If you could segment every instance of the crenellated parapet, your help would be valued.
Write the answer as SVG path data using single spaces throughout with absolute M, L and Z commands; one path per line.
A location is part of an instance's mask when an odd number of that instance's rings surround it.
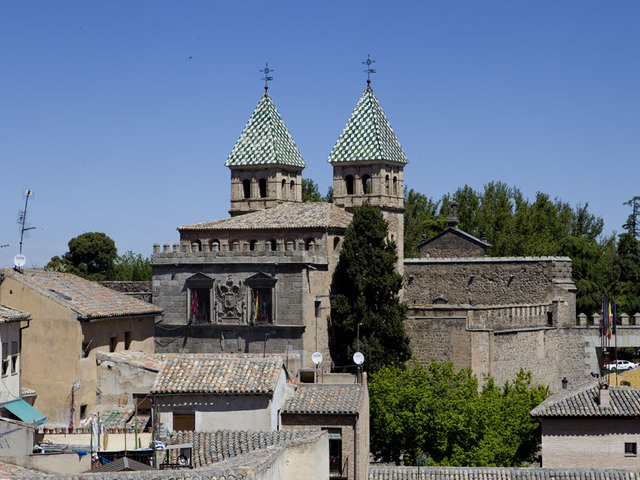
M 223 243 L 220 249 L 211 249 L 210 245 L 197 243 L 191 244 L 187 242 L 161 245 L 154 243 L 152 260 L 154 264 L 217 263 L 272 263 L 281 264 L 290 263 L 327 264 L 328 260 L 326 251 L 313 244 L 309 245 L 302 241 L 295 243 L 291 241 L 285 242 L 277 241 L 273 244 L 264 242 L 259 246 L 249 242 L 239 241 L 231 245 L 231 250 L 228 243 Z

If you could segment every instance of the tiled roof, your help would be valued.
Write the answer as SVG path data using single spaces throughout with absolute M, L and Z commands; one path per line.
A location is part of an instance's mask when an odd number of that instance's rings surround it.
M 10 269 L 4 268 L 5 275 L 10 275 L 18 281 L 38 291 L 45 296 L 75 311 L 82 320 L 123 316 L 144 315 L 156 315 L 162 313 L 163 309 L 154 305 L 104 287 L 95 282 L 87 280 L 71 274 L 54 272 L 32 271 L 26 271 L 22 273 L 15 273 Z
M 420 467 L 420 480 L 640 480 L 640 470 L 636 469 L 575 468 L 511 468 L 489 467 Z M 418 467 L 386 466 L 370 466 L 368 480 L 412 480 L 417 478 Z
M 141 368 L 155 372 L 157 372 L 164 367 L 165 361 L 163 355 L 165 354 L 154 354 L 135 351 L 102 352 L 101 352 L 97 350 L 96 355 L 97 362 L 110 361 L 117 363 L 125 363 L 134 367 Z
M 299 384 L 293 397 L 287 400 L 283 408 L 283 413 L 294 414 L 300 413 L 313 414 L 350 414 L 359 412 L 364 396 L 363 388 L 362 384 L 342 385 L 312 384 Z
M 640 415 L 640 389 L 635 387 L 609 387 L 610 401 L 610 406 L 600 406 L 599 401 L 599 386 L 592 383 L 579 388 L 556 394 L 548 398 L 530 412 L 535 417 L 635 417 Z
M 272 208 L 216 221 L 206 222 L 178 227 L 178 231 L 209 230 L 266 230 L 337 227 L 346 228 L 351 223 L 352 215 L 331 203 L 323 202 L 311 202 L 307 203 L 289 203 L 281 204 Z
M 194 464 L 196 468 L 219 462 L 231 458 L 257 451 L 276 445 L 287 445 L 294 441 L 312 437 L 320 434 L 319 430 L 294 429 L 276 431 L 228 431 L 206 432 L 173 432 L 168 439 L 166 444 L 174 444 L 193 443 Z
M 265 93 L 249 120 L 225 164 L 227 167 L 275 164 L 286 165 L 304 168 L 306 166 L 294 141 L 269 95 Z
M 283 361 L 279 359 L 267 358 L 199 358 L 190 356 L 186 358 L 172 358 L 168 360 L 156 378 L 152 392 L 157 393 L 198 393 L 221 394 L 268 394 L 274 391 L 283 367 Z
M 4 462 L 0 462 L 0 478 L 14 478 L 18 476 L 41 476 L 46 475 L 39 471 L 16 465 Z
M 328 161 L 332 163 L 374 160 L 383 160 L 405 164 L 409 162 L 397 138 L 372 89 L 368 86 L 365 90 L 330 155 Z
M 17 309 L 2 305 L 0 305 L 0 322 L 6 322 L 26 320 L 30 318 L 31 314 Z

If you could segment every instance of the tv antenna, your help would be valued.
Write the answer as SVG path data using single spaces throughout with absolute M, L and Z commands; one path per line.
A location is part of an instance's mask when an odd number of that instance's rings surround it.
M 33 193 L 33 191 L 29 189 L 25 191 L 26 200 L 25 198 L 25 205 L 24 210 L 19 212 L 18 219 L 18 223 L 21 227 L 20 229 L 21 233 L 20 238 L 19 254 L 22 255 L 24 232 L 30 230 L 35 229 L 35 227 L 25 227 L 27 215 L 28 200 Z

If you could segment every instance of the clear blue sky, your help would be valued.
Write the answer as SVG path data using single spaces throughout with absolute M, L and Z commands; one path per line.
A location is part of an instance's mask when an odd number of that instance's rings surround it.
M 480 190 L 488 181 L 501 181 L 521 189 L 530 200 L 538 190 L 574 205 L 589 202 L 591 212 L 604 218 L 606 232 L 619 231 L 630 212 L 622 203 L 640 193 L 640 1 L 521 1 L 287 1 L 0 1 L 0 39 L 2 63 L 0 78 L 0 246 L 0 266 L 11 266 L 20 243 L 16 216 L 24 205 L 24 189 L 33 189 L 27 220 L 34 228 L 23 243 L 28 267 L 42 267 L 52 256 L 66 253 L 68 240 L 84 232 L 101 231 L 114 238 L 120 254 L 128 250 L 150 256 L 153 244 L 177 242 L 176 226 L 228 217 L 230 174 L 224 163 L 263 92 L 260 70 L 267 60 L 275 76 L 269 91 L 309 167 L 302 174 L 316 181 L 324 194 L 333 177 L 326 159 L 367 83 L 361 62 L 370 54 L 376 60 L 373 87 L 409 159 L 405 172 L 406 185 L 436 199 L 466 184 Z

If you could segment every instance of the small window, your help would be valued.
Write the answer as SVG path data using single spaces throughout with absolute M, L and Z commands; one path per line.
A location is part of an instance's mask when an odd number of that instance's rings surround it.
M 273 323 L 273 293 L 271 288 L 253 288 L 251 293 L 252 297 L 252 318 L 253 322 L 258 324 Z
M 177 432 L 180 431 L 195 431 L 195 413 L 173 413 L 173 430 Z
M 333 243 L 333 247 L 335 251 L 339 246 L 340 244 L 340 238 L 338 237 L 334 237 Z
M 286 251 L 293 251 L 295 248 L 295 242 L 292 240 L 288 240 L 285 245 Z
M 189 323 L 197 323 L 201 324 L 210 322 L 211 304 L 210 300 L 211 292 L 211 288 L 203 288 L 195 287 L 190 289 L 190 310 Z
M 390 192 L 390 179 L 389 175 L 386 175 L 385 180 L 385 190 L 388 195 Z
M 548 326 L 553 326 L 553 312 L 549 311 L 547 313 L 547 322 Z
M 286 181 L 284 178 L 281 183 L 281 194 L 283 199 L 285 199 L 287 198 L 286 185 Z
M 246 179 L 242 181 L 244 198 L 247 199 L 251 198 L 251 181 L 247 179 Z
M 342 472 L 342 428 L 323 428 L 320 429 L 328 432 L 329 442 L 329 463 L 330 477 L 340 476 Z
M 192 252 L 198 252 L 202 250 L 200 241 L 196 241 L 192 243 Z
M 2 344 L 2 375 L 3 377 L 8 375 L 9 369 L 8 347 L 8 343 L 4 342 Z
M 81 355 L 82 353 L 82 358 L 88 358 L 89 355 L 91 350 L 91 345 L 93 341 L 94 340 L 88 340 L 90 341 L 83 342 L 82 345 L 82 350 Z
M 259 182 L 259 190 L 260 198 L 266 198 L 267 196 L 267 183 L 266 179 L 260 179 Z
M 291 198 L 294 198 L 294 190 L 295 184 L 294 180 L 291 180 L 290 183 L 290 188 Z
M 257 241 L 255 240 L 251 240 L 249 244 L 249 250 L 251 251 L 255 251 L 257 248 Z
M 349 195 L 353 195 L 354 193 L 354 180 L 353 176 L 349 175 L 345 177 L 346 194 Z
M 637 443 L 635 442 L 625 442 L 625 456 L 637 456 Z
M 211 251 L 217 252 L 220 251 L 220 241 L 216 239 L 212 241 L 210 247 L 211 247 Z
M 311 238 L 305 241 L 305 249 L 308 251 L 313 251 L 315 248 L 315 240 Z
M 11 344 L 11 374 L 14 375 L 18 373 L 18 342 L 16 341 L 12 341 Z
M 277 243 L 275 239 L 271 239 L 273 240 L 269 240 L 268 243 L 269 249 L 272 251 L 276 251 L 277 247 Z
M 131 332 L 126 330 L 124 335 L 125 337 L 125 350 L 129 350 L 131 346 Z
M 321 308 L 321 301 L 319 300 L 315 300 L 314 303 L 315 317 L 319 317 L 320 316 Z
M 86 404 L 80 406 L 80 417 L 81 419 L 85 419 L 87 415 L 87 406 Z
M 233 240 L 231 241 L 230 242 L 230 250 L 235 252 L 240 251 L 240 242 L 237 240 Z
M 362 177 L 362 181 L 363 193 L 366 194 L 371 194 L 371 178 L 369 175 L 365 175 Z
M 395 175 L 393 178 L 393 194 L 396 195 L 398 194 L 397 179 L 397 178 Z
M 109 350 L 111 352 L 115 352 L 115 351 L 117 347 L 117 334 L 116 336 L 112 336 L 110 337 Z

